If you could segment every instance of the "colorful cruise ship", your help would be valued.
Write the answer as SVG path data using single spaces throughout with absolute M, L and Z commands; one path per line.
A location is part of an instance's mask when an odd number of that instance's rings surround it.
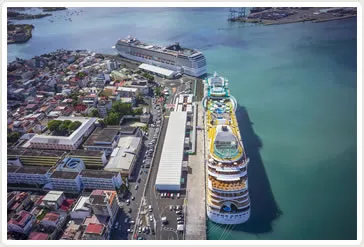
M 215 73 L 213 76 L 208 78 L 205 82 L 205 96 L 203 100 L 203 105 L 205 109 L 205 131 L 206 175 L 206 200 L 207 216 L 214 222 L 221 224 L 240 224 L 246 222 L 250 216 L 250 201 L 248 189 L 248 178 L 247 167 L 250 160 L 246 156 L 235 113 L 237 106 L 236 100 L 230 93 L 228 86 L 228 81 Z

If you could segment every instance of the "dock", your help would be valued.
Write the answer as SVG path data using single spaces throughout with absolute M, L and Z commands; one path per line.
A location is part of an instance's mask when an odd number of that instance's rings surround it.
M 205 192 L 205 160 L 204 137 L 204 130 L 196 130 L 196 155 L 189 155 L 189 173 L 187 177 L 186 199 L 187 201 L 187 211 L 185 216 L 186 220 L 186 227 L 185 240 L 206 240 L 206 215 Z M 204 126 L 203 121 L 203 107 L 201 102 L 196 103 L 197 119 L 197 126 Z

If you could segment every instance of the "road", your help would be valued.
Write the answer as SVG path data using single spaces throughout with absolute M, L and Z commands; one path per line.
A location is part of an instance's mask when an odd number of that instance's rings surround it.
M 155 132 L 155 128 L 148 128 L 148 137 L 144 139 L 142 148 L 139 156 L 136 162 L 134 170 L 132 174 L 133 178 L 129 182 L 129 193 L 123 199 L 119 200 L 122 205 L 117 215 L 115 223 L 118 222 L 119 226 L 118 229 L 112 229 L 111 235 L 110 239 L 132 239 L 132 234 L 127 234 L 127 229 L 134 228 L 128 223 L 124 222 L 126 217 L 135 221 L 138 214 L 138 210 L 142 199 L 144 187 L 145 187 L 148 173 L 150 168 L 148 169 L 143 166 L 143 161 L 147 148 L 148 143 L 152 140 Z M 130 205 L 126 205 L 125 201 L 129 199 L 130 201 Z M 131 200 L 131 196 L 135 196 L 135 200 Z M 131 213 L 128 213 L 129 208 L 131 208 Z M 138 185 L 138 189 L 136 189 L 135 185 Z
M 135 195 L 135 200 L 130 200 L 130 206 L 124 205 L 124 210 L 120 209 L 117 217 L 117 221 L 120 225 L 117 230 L 112 230 L 110 239 L 131 239 L 142 236 L 145 239 L 167 239 L 173 240 L 183 239 L 182 233 L 177 233 L 177 214 L 169 209 L 170 205 L 177 206 L 183 206 L 185 192 L 183 190 L 179 199 L 176 198 L 176 193 L 174 193 L 174 199 L 168 198 L 160 198 L 160 194 L 155 189 L 155 183 L 166 131 L 168 124 L 169 110 L 166 110 L 163 117 L 162 126 L 156 126 L 156 128 L 149 127 L 148 132 L 148 138 L 144 142 L 144 146 L 135 168 L 134 172 L 135 180 L 130 181 L 129 185 L 130 193 L 123 201 Z M 171 95 L 166 99 L 166 104 L 171 104 L 178 93 L 183 92 L 189 87 L 189 82 L 193 82 L 191 78 L 183 77 L 179 79 L 170 80 L 158 78 L 158 82 L 162 85 L 170 89 Z M 159 140 L 155 149 L 153 161 L 149 169 L 142 168 L 142 161 L 145 155 L 148 143 L 152 140 L 157 127 L 159 130 Z M 141 218 L 143 222 L 142 227 L 149 226 L 155 230 L 155 234 L 138 233 L 139 223 Z M 153 120 L 158 120 L 157 112 L 152 101 L 151 103 L 150 112 L 153 116 Z M 128 223 L 124 223 L 126 216 L 134 220 L 136 225 L 132 226 Z M 162 225 L 161 217 L 167 216 L 168 221 L 168 225 Z M 131 233 L 127 234 L 127 229 L 136 230 L 134 235 Z M 148 212 L 148 205 L 151 205 L 153 209 L 152 212 Z M 151 172 L 147 185 L 146 183 L 148 172 Z M 129 208 L 133 208 L 131 213 L 125 213 Z M 187 172 L 182 173 L 186 181 Z M 145 197 L 145 202 L 144 206 L 140 204 Z M 151 214 L 153 218 L 153 222 L 148 219 Z M 135 190 L 135 184 L 139 184 L 139 188 Z M 145 196 L 143 193 L 145 185 Z M 137 182 L 140 178 L 140 183 Z M 183 188 L 185 191 L 185 184 Z

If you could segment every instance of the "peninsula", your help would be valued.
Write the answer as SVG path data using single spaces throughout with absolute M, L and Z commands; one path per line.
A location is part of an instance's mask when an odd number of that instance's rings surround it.
M 8 44 L 15 43 L 22 43 L 28 41 L 32 36 L 32 30 L 34 27 L 33 25 L 27 24 L 8 24 L 7 27 L 7 42 Z
M 310 21 L 315 23 L 320 22 L 342 19 L 347 18 L 354 17 L 358 14 L 356 8 L 327 8 L 321 7 L 317 8 L 311 7 L 277 7 L 275 8 L 267 7 L 265 8 L 252 8 L 249 15 L 242 14 L 238 11 L 231 9 L 230 12 L 230 18 L 228 18 L 228 21 L 235 22 L 244 22 L 259 23 L 265 25 L 269 25 L 286 24 L 290 23 Z

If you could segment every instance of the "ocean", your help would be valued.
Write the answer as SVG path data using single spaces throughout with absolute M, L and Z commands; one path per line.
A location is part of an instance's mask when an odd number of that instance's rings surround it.
M 250 160 L 248 171 L 251 197 L 251 219 L 245 224 L 234 226 L 223 226 L 207 221 L 207 237 L 214 240 L 223 239 L 247 240 L 254 239 L 328 240 L 357 238 L 357 148 L 356 117 L 357 105 L 357 48 L 357 18 L 320 23 L 299 23 L 271 26 L 243 23 L 228 23 L 228 8 L 77 8 L 53 13 L 52 17 L 16 22 L 34 24 L 33 36 L 27 43 L 8 45 L 8 63 L 17 57 L 28 58 L 58 49 L 86 49 L 111 54 L 116 53 L 112 47 L 118 39 L 129 34 L 149 43 L 164 45 L 177 41 L 183 46 L 199 49 L 205 54 L 209 73 L 216 72 L 228 78 L 232 92 L 240 104 L 237 114 L 245 148 Z M 74 10 L 83 11 L 75 14 Z

